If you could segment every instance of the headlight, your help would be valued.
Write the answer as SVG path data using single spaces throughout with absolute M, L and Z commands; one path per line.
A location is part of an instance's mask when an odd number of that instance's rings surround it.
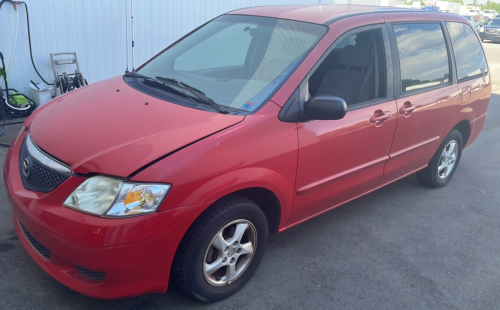
M 482 32 L 484 32 L 484 27 L 480 27 L 479 31 Z
M 108 177 L 96 176 L 86 180 L 64 201 L 63 205 L 72 208 L 101 216 L 114 217 L 119 217 L 130 216 L 155 212 L 161 204 L 171 187 L 171 185 L 165 184 L 155 184 L 126 182 Z

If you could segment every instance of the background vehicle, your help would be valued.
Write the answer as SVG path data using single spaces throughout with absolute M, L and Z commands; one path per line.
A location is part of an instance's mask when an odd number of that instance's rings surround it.
M 313 7 L 277 6 L 237 10 L 214 19 L 166 49 L 134 72 L 92 85 L 56 99 L 33 113 L 9 150 L 4 166 L 4 178 L 13 210 L 14 223 L 19 239 L 32 258 L 49 274 L 72 289 L 94 297 L 115 298 L 166 291 L 170 275 L 188 295 L 203 301 L 214 301 L 233 295 L 249 281 L 263 257 L 269 232 L 280 232 L 415 172 L 420 181 L 431 188 L 443 187 L 450 181 L 460 161 L 463 148 L 475 141 L 483 127 L 492 87 L 486 60 L 476 34 L 464 18 L 449 14 L 386 10 L 369 6 Z
M 494 19 L 497 15 L 497 12 L 494 10 L 485 10 L 483 16 L 483 18 L 487 17 L 490 20 Z
M 471 9 L 466 12 L 465 16 L 473 16 L 479 19 L 476 20 L 479 21 L 479 20 L 481 16 L 481 11 L 478 9 Z
M 493 18 L 490 23 L 481 27 L 480 26 L 479 34 L 481 41 L 490 40 L 494 42 L 499 42 L 500 40 L 500 18 Z
M 478 33 L 481 27 L 481 24 L 477 21 L 476 17 L 472 16 L 467 16 L 469 17 L 466 17 L 470 22 L 473 27 L 474 31 L 475 29 Z
M 440 11 L 440 7 L 436 6 L 424 6 L 426 7 L 422 7 L 421 10 L 428 11 L 433 11 L 438 12 Z

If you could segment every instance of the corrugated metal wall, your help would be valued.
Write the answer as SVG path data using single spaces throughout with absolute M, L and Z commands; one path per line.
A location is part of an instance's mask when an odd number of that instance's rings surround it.
M 131 35 L 130 22 L 130 0 L 24 0 L 28 5 L 30 17 L 31 34 L 34 60 L 42 76 L 51 83 L 53 80 L 49 53 L 77 51 L 81 69 L 90 84 L 123 73 L 126 67 L 126 44 L 130 46 Z M 239 8 L 264 5 L 342 3 L 378 5 L 381 0 L 135 0 L 134 21 L 135 25 L 136 67 L 144 62 L 183 35 L 207 21 L 225 12 Z M 25 7 L 21 4 L 18 9 L 19 17 L 19 29 L 12 67 L 8 74 L 9 78 L 9 86 L 29 94 L 29 80 L 41 82 L 32 67 L 29 52 Z M 11 58 L 16 26 L 16 12 L 10 3 L 5 3 L 0 10 L 0 51 L 4 54 L 7 67 Z M 128 27 L 129 42 L 126 41 L 126 27 Z M 129 50 L 129 68 L 131 68 L 131 54 Z M 383 3 L 392 4 L 393 1 L 382 0 Z

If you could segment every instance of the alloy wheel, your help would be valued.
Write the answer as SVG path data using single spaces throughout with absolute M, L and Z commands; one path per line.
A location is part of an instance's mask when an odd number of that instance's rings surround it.
M 443 150 L 440 157 L 438 165 L 438 177 L 441 179 L 446 179 L 450 174 L 452 172 L 456 162 L 458 151 L 458 144 L 456 140 L 451 140 L 446 146 Z
M 229 285 L 242 275 L 251 262 L 257 247 L 257 231 L 252 223 L 244 219 L 240 219 L 231 222 L 225 226 L 215 235 L 206 251 L 203 263 L 203 270 L 204 276 L 208 283 L 214 286 L 222 286 Z

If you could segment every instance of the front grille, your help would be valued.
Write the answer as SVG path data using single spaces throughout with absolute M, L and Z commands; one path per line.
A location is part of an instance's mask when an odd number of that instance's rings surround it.
M 53 190 L 69 177 L 44 165 L 35 159 L 28 151 L 26 143 L 27 137 L 24 141 L 21 148 L 19 160 L 20 172 L 23 184 L 25 188 L 32 191 L 45 193 L 50 192 Z M 29 173 L 27 176 L 24 172 L 26 163 L 28 165 Z
M 33 247 L 38 251 L 40 255 L 41 255 L 48 260 L 52 259 L 51 258 L 51 254 L 49 249 L 48 249 L 39 242 L 34 236 L 30 234 L 28 230 L 19 222 L 19 224 L 24 234 Z
M 102 272 L 99 272 L 83 268 L 84 267 L 76 266 L 75 264 L 76 269 L 82 274 L 87 277 L 95 280 L 99 282 L 105 281 L 104 280 L 106 276 L 106 273 Z
M 498 33 L 499 30 L 497 29 L 485 29 L 485 32 L 488 33 Z

